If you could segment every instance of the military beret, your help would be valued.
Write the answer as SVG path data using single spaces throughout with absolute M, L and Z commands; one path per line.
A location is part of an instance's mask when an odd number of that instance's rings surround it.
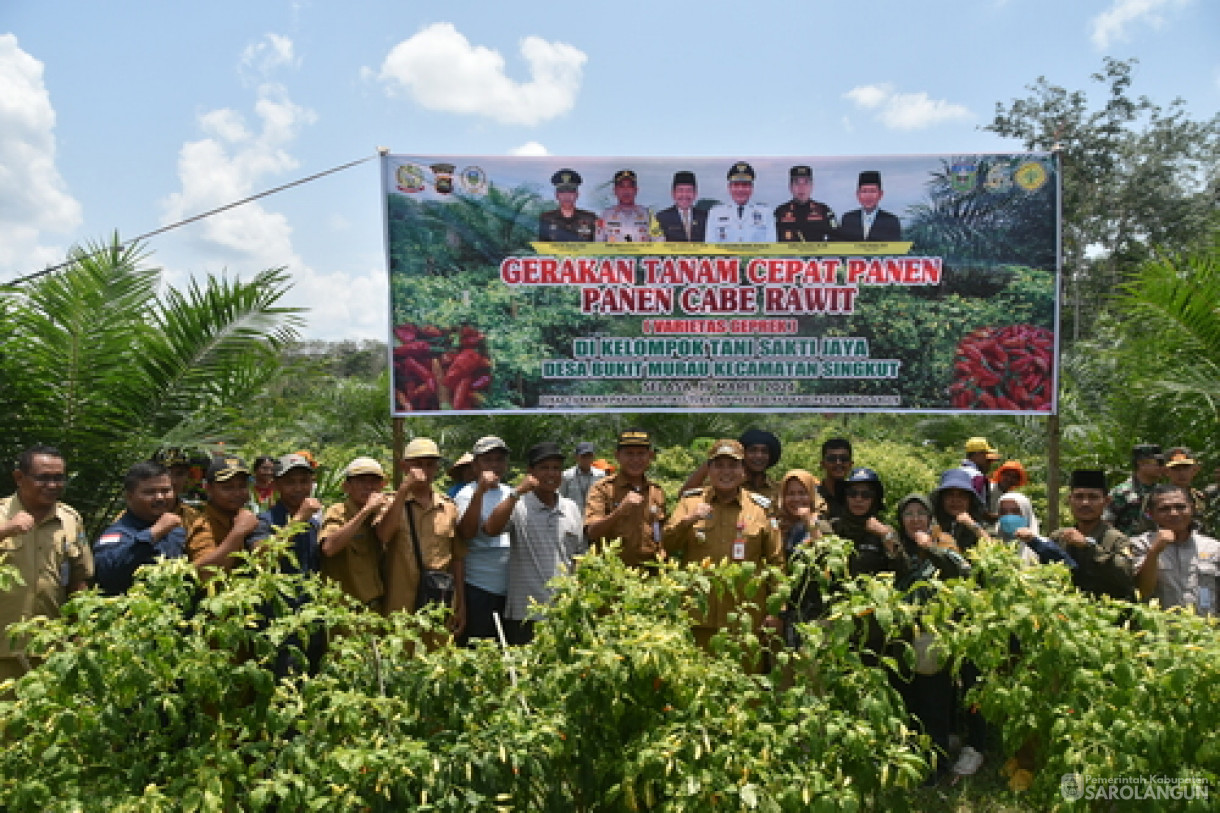
M 1158 462 L 1163 462 L 1162 446 L 1155 444 L 1139 444 L 1132 448 L 1132 464 L 1137 464 L 1142 460 L 1154 460 Z

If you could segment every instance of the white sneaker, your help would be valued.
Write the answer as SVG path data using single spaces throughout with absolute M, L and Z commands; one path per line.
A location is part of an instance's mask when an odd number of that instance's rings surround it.
M 964 746 L 961 750 L 957 760 L 953 768 L 953 772 L 960 776 L 970 776 L 975 774 L 983 764 L 984 760 L 984 756 L 970 746 Z

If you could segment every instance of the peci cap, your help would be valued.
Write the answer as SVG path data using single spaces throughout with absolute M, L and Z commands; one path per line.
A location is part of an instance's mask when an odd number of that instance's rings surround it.
M 637 183 L 637 177 L 635 171 L 628 169 L 616 171 L 613 177 L 613 181 L 614 185 L 629 181 L 633 185 Z
M 441 456 L 438 446 L 433 440 L 426 438 L 421 438 L 417 437 L 410 441 L 404 450 L 403 455 L 404 460 L 427 458 L 440 458 Z
M 1069 489 L 1075 489 L 1081 488 L 1099 490 L 1103 493 L 1107 492 L 1106 476 L 1104 470 L 1085 469 L 1081 470 L 1073 470 L 1070 475 L 1069 482 Z
M 857 188 L 866 185 L 875 185 L 881 188 L 881 176 L 879 171 L 863 171 L 859 173 Z
M 595 447 L 593 443 L 585 441 L 577 444 L 575 448 L 575 455 L 578 456 L 586 454 L 595 454 Z
M 303 455 L 298 453 L 284 454 L 276 460 L 275 477 L 281 477 L 295 469 L 302 468 L 311 472 L 314 468 L 310 461 Z
M 376 459 L 369 457 L 357 457 L 348 464 L 344 471 L 344 479 L 350 479 L 357 476 L 366 475 L 375 475 L 384 479 L 385 473 L 381 465 Z
M 559 170 L 552 175 L 551 182 L 556 188 L 557 192 L 574 192 L 578 191 L 583 179 L 579 173 L 569 168 L 565 168 Z
M 507 454 L 510 450 L 506 443 L 500 438 L 496 436 L 485 436 L 476 441 L 472 449 L 472 454 L 478 456 L 496 450 L 504 450 Z
M 800 178 L 807 178 L 812 180 L 814 176 L 812 168 L 806 165 L 798 165 L 790 167 L 790 180 L 794 180 Z
M 550 441 L 546 441 L 534 445 L 527 452 L 527 464 L 532 467 L 545 460 L 555 458 L 563 461 L 564 455 L 558 444 Z
M 966 455 L 983 452 L 987 453 L 988 459 L 994 460 L 1000 457 L 998 450 L 991 446 L 985 437 L 971 437 L 966 441 L 965 448 Z
M 1194 455 L 1188 447 L 1174 447 L 1169 449 L 1165 456 L 1165 463 L 1166 467 L 1175 467 L 1197 465 L 1198 462 Z
M 677 185 L 688 184 L 693 186 L 697 186 L 696 175 L 690 171 L 679 171 L 674 173 L 672 182 L 672 186 L 676 187 Z
M 238 475 L 250 475 L 250 470 L 242 458 L 234 456 L 215 456 L 208 466 L 205 475 L 206 482 L 221 482 L 229 480 Z
M 628 429 L 620 433 L 616 446 L 618 448 L 630 446 L 642 446 L 652 448 L 652 443 L 651 438 L 648 432 L 642 429 L 635 428 Z
M 755 179 L 756 175 L 754 170 L 750 164 L 743 161 L 734 164 L 729 170 L 727 174 L 727 180 L 730 182 L 748 182 L 752 183 Z
M 739 441 L 731 439 L 722 439 L 715 442 L 710 449 L 707 456 L 709 461 L 721 457 L 731 457 L 738 460 L 744 460 L 745 456 L 744 449 Z

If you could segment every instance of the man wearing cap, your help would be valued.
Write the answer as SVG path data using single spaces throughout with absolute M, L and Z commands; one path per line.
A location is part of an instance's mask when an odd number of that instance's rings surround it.
M 637 567 L 663 558 L 662 531 L 667 514 L 665 493 L 660 486 L 648 478 L 647 471 L 655 456 L 650 435 L 642 429 L 632 428 L 620 433 L 616 448 L 617 471 L 597 481 L 589 493 L 584 518 L 585 529 L 589 539 L 594 545 L 620 539 L 619 557 L 629 566 Z
M 1000 458 L 998 451 L 983 437 L 973 437 L 968 439 L 965 445 L 965 457 L 960 465 L 971 475 L 972 487 L 982 502 L 986 520 L 993 522 L 998 518 L 986 507 L 990 505 L 990 483 L 988 475 L 996 460 Z
M 600 242 L 649 242 L 652 238 L 651 232 L 652 216 L 648 209 L 635 203 L 638 188 L 636 173 L 630 169 L 616 172 L 613 181 L 613 190 L 618 203 L 604 211 L 598 225 L 596 240 Z
M 233 554 L 246 550 L 248 541 L 258 526 L 257 516 L 245 507 L 249 498 L 250 469 L 242 458 L 230 455 L 221 455 L 213 458 L 204 476 L 204 489 L 207 496 L 207 503 L 202 513 L 188 529 L 186 547 L 188 557 L 198 570 L 202 579 L 209 579 L 218 569 L 229 570 L 236 564 Z
M 458 510 L 452 499 L 436 490 L 433 485 L 440 468 L 440 452 L 435 442 L 426 438 L 415 438 L 405 447 L 403 463 L 404 475 L 384 518 L 378 525 L 378 535 L 386 549 L 385 582 L 386 591 L 385 608 L 386 613 L 402 610 L 413 611 L 419 607 L 420 562 L 425 570 L 446 571 L 452 576 L 454 585 L 463 585 L 465 546 L 457 534 Z M 448 624 L 450 631 L 459 635 L 464 624 L 464 602 L 462 591 L 456 589 L 449 605 L 452 612 Z
M 1117 599 L 1134 600 L 1134 575 L 1130 543 L 1127 537 L 1101 518 L 1109 501 L 1104 470 L 1073 470 L 1070 476 L 1068 501 L 1074 520 L 1074 525 L 1054 531 L 1050 536 L 1051 541 L 1071 556 L 1077 565 L 1071 571 L 1073 583 L 1080 590 L 1094 596 L 1109 595 Z
M 533 639 L 533 624 L 540 616 L 531 604 L 548 605 L 553 594 L 548 582 L 574 567 L 575 557 L 587 551 L 581 513 L 574 502 L 558 493 L 562 478 L 564 456 L 557 443 L 544 442 L 532 446 L 527 452 L 528 472 L 507 498 L 499 503 L 484 523 L 484 532 L 493 535 L 508 530 L 512 539 L 509 563 L 508 589 L 505 615 L 509 622 L 507 636 L 511 644 L 523 645 Z
M 665 527 L 663 545 L 669 553 L 680 554 L 687 563 L 706 561 L 739 563 L 750 562 L 778 566 L 783 564 L 783 549 L 779 530 L 763 508 L 749 498 L 742 486 L 745 480 L 745 451 L 737 440 L 725 439 L 714 442 L 708 454 L 710 483 L 706 488 L 683 494 Z M 770 583 L 764 576 L 758 576 L 748 595 L 739 590 L 734 594 L 712 592 L 708 597 L 707 612 L 695 612 L 693 627 L 697 643 L 705 648 L 713 634 L 727 625 L 727 615 L 737 610 L 747 600 L 758 606 L 749 610 L 757 626 L 759 622 L 770 629 L 779 630 L 780 622 L 776 616 L 763 615 Z
M 1193 511 L 1197 528 L 1204 533 L 1211 533 L 1206 520 L 1207 499 L 1203 492 L 1193 487 L 1193 482 L 1200 468 L 1193 453 L 1188 447 L 1171 447 L 1165 454 L 1165 471 L 1168 481 L 1192 495 Z
M 883 195 L 880 172 L 876 171 L 862 171 L 859 175 L 856 196 L 861 208 L 845 213 L 839 228 L 839 240 L 847 242 L 896 242 L 902 240 L 900 220 L 890 212 L 878 208 Z
M 718 204 L 709 211 L 705 241 L 711 243 L 767 243 L 776 242 L 775 223 L 772 213 L 765 204 L 749 202 L 754 190 L 755 172 L 749 163 L 741 161 L 734 164 L 727 173 L 729 195 L 732 200 L 732 204 Z
M 695 173 L 688 171 L 678 171 L 673 175 L 672 188 L 673 206 L 660 210 L 656 215 L 657 226 L 654 230 L 654 239 L 669 242 L 704 242 L 706 234 L 707 212 L 696 208 L 697 194 L 697 185 Z
M 82 520 L 74 509 L 60 501 L 67 483 L 65 458 L 58 449 L 43 444 L 26 448 L 19 457 L 13 475 L 17 492 L 0 500 L 0 552 L 4 555 L 3 564 L 17 568 L 23 582 L 0 592 L 0 680 L 21 677 L 30 667 L 22 641 L 10 639 L 8 628 L 13 624 L 35 616 L 55 618 L 71 593 L 85 589 L 94 572 L 93 556 L 84 533 Z
M 466 485 L 474 480 L 473 454 L 466 452 L 459 457 L 447 471 L 447 475 L 453 482 L 446 491 L 447 496 L 453 498 Z
M 1110 502 L 1102 517 L 1129 538 L 1152 528 L 1152 517 L 1146 516 L 1145 503 L 1152 490 L 1161 480 L 1164 475 L 1164 459 L 1161 447 L 1156 444 L 1137 444 L 1132 451 L 1132 476 L 1112 489 L 1109 494 Z
M 767 471 L 778 462 L 782 453 L 782 446 L 777 436 L 770 432 L 752 427 L 742 434 L 739 441 L 745 451 L 744 466 L 746 474 L 745 488 L 751 492 L 751 498 L 772 516 L 777 513 L 779 500 L 779 484 L 768 478 Z M 706 461 L 683 483 L 682 493 L 702 487 L 706 483 L 711 461 Z M 823 516 L 826 510 L 819 497 L 814 496 L 812 508 L 814 513 Z
M 466 624 L 462 642 L 475 638 L 497 638 L 494 614 L 504 616 L 508 586 L 508 571 L 511 540 L 507 532 L 489 534 L 484 531 L 484 523 L 498 504 L 511 496 L 512 488 L 502 482 L 508 471 L 509 447 L 500 437 L 486 436 L 476 441 L 473 450 L 476 479 L 458 492 L 455 501 L 459 515 L 458 533 L 467 543 L 464 584 Z
M 779 242 L 825 242 L 837 239 L 837 222 L 833 211 L 826 204 L 811 199 L 814 183 L 812 167 L 804 165 L 790 167 L 790 188 L 793 198 L 775 209 L 774 215 Z
M 317 574 L 321 569 L 321 554 L 318 544 L 321 504 L 313 495 L 315 480 L 314 468 L 308 459 L 299 453 L 282 455 L 275 462 L 274 490 L 277 498 L 272 506 L 258 515 L 259 524 L 250 541 L 261 542 L 270 538 L 277 528 L 283 528 L 293 523 L 306 523 L 307 527 L 291 539 L 295 562 L 286 559 L 280 566 L 284 573 Z
M 144 565 L 153 564 L 158 558 L 179 558 L 185 555 L 186 532 L 181 517 L 170 510 L 175 498 L 169 474 L 165 466 L 152 462 L 141 462 L 129 467 L 123 481 L 126 509 L 113 524 L 103 531 L 94 546 L 96 583 L 104 594 L 113 596 L 125 593 L 132 586 L 135 570 Z
M 578 443 L 575 450 L 576 465 L 564 470 L 560 494 L 575 502 L 583 517 L 586 508 L 589 491 L 596 482 L 605 476 L 605 472 L 592 466 L 595 456 L 595 446 L 588 441 Z
M 539 240 L 546 242 L 593 242 L 597 233 L 597 217 L 593 212 L 577 208 L 576 204 L 579 194 L 579 187 L 582 182 L 580 174 L 571 169 L 561 169 L 553 174 L 551 182 L 555 187 L 555 197 L 559 204 L 557 209 L 544 212 L 539 219 Z
M 322 573 L 339 584 L 346 593 L 374 611 L 383 612 L 385 588 L 382 572 L 383 547 L 377 534 L 376 525 L 384 515 L 391 497 L 383 492 L 386 482 L 384 469 L 378 461 L 370 457 L 357 457 L 345 467 L 343 488 L 346 498 L 344 502 L 330 506 L 325 513 L 319 535 L 322 556 Z
M 1159 599 L 1162 608 L 1191 607 L 1200 615 L 1213 616 L 1218 615 L 1217 592 L 1220 585 L 1220 541 L 1199 532 L 1194 525 L 1193 503 L 1189 491 L 1170 484 L 1159 484 L 1152 487 L 1146 500 L 1147 512 L 1154 524 L 1153 529 L 1132 539 L 1132 548 L 1137 587 L 1142 600 Z

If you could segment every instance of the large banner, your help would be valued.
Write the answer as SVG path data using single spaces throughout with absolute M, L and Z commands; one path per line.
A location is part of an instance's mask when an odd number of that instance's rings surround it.
M 1008 414 L 1043 414 L 1056 410 L 1059 200 L 1057 169 L 1048 153 L 937 156 L 653 158 L 450 156 L 384 156 L 382 163 L 391 312 L 394 415 L 460 410 L 478 413 L 697 411 L 948 412 L 972 410 Z

